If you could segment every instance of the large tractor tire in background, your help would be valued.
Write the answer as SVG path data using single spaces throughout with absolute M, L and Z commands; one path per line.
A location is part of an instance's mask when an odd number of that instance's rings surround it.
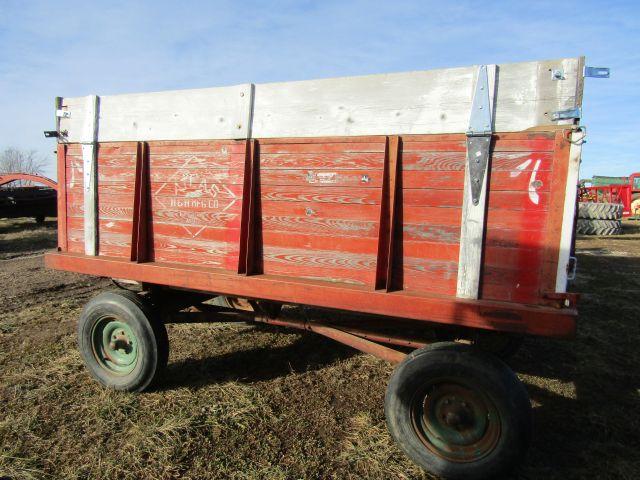
M 584 219 L 577 219 L 577 233 L 587 235 L 597 235 L 601 236 L 614 235 L 618 235 L 622 234 L 622 225 L 620 220 L 606 220 Z
M 622 218 L 623 208 L 624 208 L 623 204 L 607 203 L 583 202 L 578 203 L 578 218 L 581 219 L 606 220 L 619 220 Z

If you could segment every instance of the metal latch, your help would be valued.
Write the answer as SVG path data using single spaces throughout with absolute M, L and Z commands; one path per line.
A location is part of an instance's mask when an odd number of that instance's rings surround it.
M 610 69 L 606 67 L 592 67 L 584 66 L 584 77 L 599 78 L 610 78 Z
M 56 109 L 56 117 L 61 118 L 70 118 L 71 116 L 71 112 L 67 110 L 58 109 L 57 111 Z
M 570 109 L 553 112 L 551 119 L 553 121 L 569 119 L 581 119 L 581 109 L 578 107 Z
M 569 260 L 567 267 L 567 280 L 571 281 L 575 280 L 577 271 L 577 264 L 578 262 L 577 257 L 571 256 L 570 255 Z
M 478 205 L 489 157 L 492 131 L 491 107 L 489 93 L 489 85 L 486 65 L 481 65 L 478 70 L 478 76 L 472 104 L 469 125 L 467 132 L 467 162 L 471 187 L 473 205 Z

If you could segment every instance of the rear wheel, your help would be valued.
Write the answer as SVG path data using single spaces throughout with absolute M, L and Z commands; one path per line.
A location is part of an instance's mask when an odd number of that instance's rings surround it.
M 513 372 L 500 360 L 471 346 L 453 343 L 438 343 L 413 352 L 396 368 L 389 382 L 385 399 L 385 413 L 389 430 L 396 442 L 413 461 L 430 472 L 450 479 L 476 479 L 491 478 L 508 473 L 522 461 L 530 442 L 532 423 L 530 402 L 526 390 Z
M 142 391 L 149 387 L 166 365 L 168 358 L 168 337 L 164 325 L 154 313 L 150 306 L 134 293 L 127 291 L 116 291 L 102 293 L 88 302 L 81 315 L 78 326 L 78 339 L 80 351 L 91 375 L 104 385 L 118 390 L 133 391 Z

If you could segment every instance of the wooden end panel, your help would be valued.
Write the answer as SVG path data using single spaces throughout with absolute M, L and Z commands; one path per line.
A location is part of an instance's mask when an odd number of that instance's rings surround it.
M 547 132 L 523 134 L 498 134 L 494 136 L 489 183 L 489 194 L 481 292 L 482 298 L 538 302 L 544 232 L 540 227 L 545 225 L 549 204 L 555 145 L 554 135 Z M 455 295 L 461 225 L 460 225 L 466 155 L 465 135 L 441 136 L 403 136 L 402 169 L 402 231 L 399 236 L 402 247 L 402 261 L 396 272 L 401 276 L 403 289 Z M 532 182 L 536 182 L 533 192 L 531 186 Z
M 543 139 L 536 143 L 539 150 L 531 150 L 522 158 L 522 148 L 514 148 L 514 152 L 508 153 L 521 162 L 509 172 L 508 177 L 502 177 L 500 187 L 494 188 L 495 171 L 492 165 L 489 193 L 481 294 L 483 299 L 511 301 L 536 304 L 543 303 L 541 288 L 542 271 L 549 231 L 547 229 L 553 198 L 553 186 L 557 183 L 556 158 L 558 146 L 555 132 L 540 132 L 530 135 Z M 510 199 L 504 196 L 509 191 Z M 496 146 L 501 144 L 498 138 Z M 502 152 L 505 148 L 496 148 Z

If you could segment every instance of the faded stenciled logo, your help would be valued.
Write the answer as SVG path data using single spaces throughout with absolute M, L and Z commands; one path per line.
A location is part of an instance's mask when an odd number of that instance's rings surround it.
M 326 184 L 332 184 L 337 183 L 338 179 L 337 173 L 333 172 L 320 172 L 308 171 L 306 177 L 307 182 L 311 184 L 315 183 Z
M 189 168 L 192 158 L 186 160 L 182 167 L 162 181 L 153 193 L 153 201 L 168 210 L 178 210 L 187 215 L 189 222 L 195 225 L 184 225 L 181 221 L 181 226 L 193 238 L 197 237 L 208 225 L 201 225 L 203 220 L 197 214 L 209 210 L 213 213 L 225 213 L 240 199 L 227 185 L 229 181 L 229 173 L 225 170 L 210 170 L 203 174 L 201 170 L 195 173 L 193 168 Z

